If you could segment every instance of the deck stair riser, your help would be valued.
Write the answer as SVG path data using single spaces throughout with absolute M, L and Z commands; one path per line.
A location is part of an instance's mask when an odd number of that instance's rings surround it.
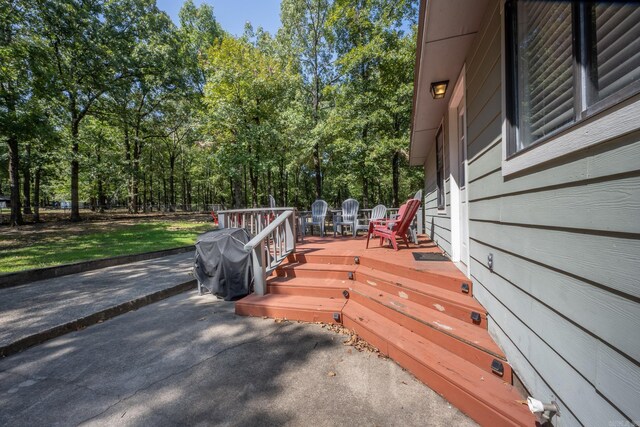
M 483 370 L 489 375 L 497 375 L 492 372 L 491 365 L 494 359 L 501 361 L 504 368 L 504 374 L 499 378 L 511 384 L 511 370 L 503 354 L 491 339 L 487 331 L 448 316 L 440 312 L 371 288 L 355 281 L 349 291 L 351 300 L 420 336 L 426 340 L 447 350 Z
M 342 255 L 318 255 L 311 253 L 307 254 L 303 253 L 301 254 L 296 254 L 294 259 L 299 263 L 322 264 L 349 265 L 354 265 L 355 263 L 354 256 Z
M 467 283 L 469 291 L 466 295 L 472 296 L 472 284 L 470 280 L 464 280 L 444 274 L 440 274 L 435 272 L 404 267 L 399 269 L 397 264 L 378 260 L 366 257 L 360 257 L 360 265 L 378 270 L 383 272 L 390 273 L 409 279 L 420 282 L 431 284 L 454 292 L 461 293 L 461 287 L 462 283 Z
M 381 291 L 396 295 L 425 306 L 436 309 L 450 316 L 486 329 L 487 327 L 486 313 L 483 307 L 475 300 L 467 295 L 447 290 L 436 286 L 415 281 L 366 267 L 360 266 L 355 273 L 355 280 L 362 283 L 372 286 Z M 474 322 L 471 317 L 472 312 L 478 313 L 480 317 L 480 322 Z
M 279 277 L 268 280 L 268 293 L 274 294 L 291 295 L 297 295 L 310 297 L 331 298 L 342 299 L 344 290 L 349 288 L 351 281 L 347 279 L 343 280 L 337 279 L 309 278 L 310 277 Z
M 535 426 L 535 420 L 525 407 L 517 402 L 522 398 L 513 387 L 454 354 L 429 342 L 420 336 L 383 317 L 350 299 L 343 309 L 343 322 L 344 326 L 355 331 L 361 337 L 375 346 L 384 354 L 391 358 L 480 424 L 487 426 Z
M 253 294 L 235 303 L 235 310 L 236 314 L 244 316 L 263 317 L 292 320 L 298 320 L 308 322 L 341 323 L 341 318 L 337 319 L 334 318 L 335 313 L 341 313 L 346 301 L 344 299 L 324 298 L 319 298 L 285 295 L 268 295 L 261 297 Z
M 294 277 L 309 278 L 335 279 L 342 280 L 349 279 L 349 274 L 354 272 L 354 267 L 347 265 L 319 264 L 301 263 L 303 264 L 292 264 L 283 266 L 277 269 L 276 273 L 278 277 L 286 277 L 290 278 Z

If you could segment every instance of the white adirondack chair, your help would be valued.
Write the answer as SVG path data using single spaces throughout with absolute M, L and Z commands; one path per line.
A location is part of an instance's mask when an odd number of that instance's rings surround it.
M 357 221 L 359 206 L 359 202 L 356 200 L 351 198 L 346 200 L 342 204 L 342 212 L 338 214 L 334 217 L 334 236 L 337 231 L 338 227 L 340 227 L 341 234 L 344 235 L 344 226 L 350 226 L 354 237 L 356 236 L 357 230 Z
M 313 235 L 313 226 L 317 226 L 320 228 L 321 236 L 324 237 L 324 228 L 326 215 L 328 207 L 326 201 L 319 199 L 312 204 L 311 209 L 312 213 L 311 222 L 306 222 L 304 227 L 310 226 L 311 230 L 311 234 Z
M 387 209 L 385 205 L 379 204 L 372 209 L 370 220 L 377 220 L 384 219 L 386 214 Z
M 420 206 L 417 212 L 415 217 L 410 226 L 410 237 L 414 244 L 418 244 L 418 231 L 422 231 L 418 224 L 419 221 L 422 221 L 422 211 Z M 420 189 L 414 195 L 413 199 L 420 201 L 422 207 L 422 189 Z
M 372 209 L 371 213 L 370 218 L 363 223 L 362 224 L 358 221 L 356 228 L 358 231 L 363 230 L 367 231 L 369 227 L 369 222 L 374 222 L 385 219 L 387 209 L 385 205 L 379 204 Z

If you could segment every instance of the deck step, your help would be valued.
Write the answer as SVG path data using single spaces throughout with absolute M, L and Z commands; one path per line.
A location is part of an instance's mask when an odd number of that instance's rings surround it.
M 444 397 L 463 412 L 482 425 L 493 426 L 535 425 L 535 419 L 526 406 L 517 402 L 522 398 L 514 387 L 494 376 L 485 372 L 457 355 L 438 346 L 394 322 L 350 299 L 343 309 L 343 324 L 348 328 L 356 331 L 359 335 L 412 373 L 419 379 Z
M 347 279 L 316 278 L 308 277 L 279 277 L 268 280 L 268 293 L 273 294 L 279 294 L 296 295 L 312 297 L 333 298 L 343 299 L 343 291 L 348 289 L 352 281 Z
M 419 267 L 415 266 L 409 267 L 408 265 L 398 270 L 398 264 L 393 262 L 393 258 L 383 261 L 365 255 L 360 258 L 360 265 L 372 268 L 381 271 L 398 275 L 402 277 L 416 281 L 430 284 L 451 291 L 471 296 L 472 294 L 472 284 L 471 280 L 467 278 L 449 262 L 440 261 L 428 262 L 422 262 Z
M 235 307 L 236 314 L 246 316 L 265 317 L 312 322 L 340 323 L 340 315 L 336 321 L 334 314 L 340 314 L 346 301 L 344 298 L 321 298 L 295 295 L 269 294 L 262 296 L 252 294 L 236 302 Z
M 307 263 L 291 263 L 279 267 L 276 271 L 277 277 L 295 277 L 316 278 L 331 279 L 348 280 L 350 272 L 353 276 L 354 266 L 346 265 L 323 264 Z
M 437 310 L 379 290 L 367 285 L 354 281 L 349 290 L 351 299 L 431 342 L 446 349 L 482 369 L 489 375 L 493 375 L 492 364 L 496 360 L 502 364 L 502 371 L 500 378 L 508 383 L 512 383 L 511 369 L 503 353 L 491 338 L 486 330 L 454 318 Z
M 379 290 L 393 294 L 428 307 L 436 309 L 452 317 L 487 329 L 486 312 L 482 305 L 467 294 L 452 291 L 430 284 L 410 279 L 394 274 L 364 266 L 359 266 L 355 273 L 355 280 L 372 286 Z M 481 318 L 479 322 L 472 320 L 472 313 L 476 313 Z

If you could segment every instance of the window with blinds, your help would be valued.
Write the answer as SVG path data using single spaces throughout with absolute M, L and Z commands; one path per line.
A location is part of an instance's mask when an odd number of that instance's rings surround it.
M 593 103 L 606 98 L 622 90 L 626 87 L 640 80 L 640 5 L 636 3 L 592 3 L 589 8 L 591 37 L 593 37 L 592 52 L 591 82 L 595 85 L 591 102 Z
M 518 5 L 517 48 L 518 89 L 521 109 L 518 121 L 518 149 L 524 148 L 574 120 L 574 89 L 571 4 L 566 2 L 524 1 Z
M 507 73 L 507 95 L 510 108 L 508 116 L 511 129 L 509 133 L 509 153 L 513 154 L 548 138 L 577 122 L 633 95 L 640 92 L 640 4 L 633 2 L 588 2 L 570 1 L 512 0 L 505 5 L 507 19 L 506 36 L 508 41 L 507 62 L 509 69 Z

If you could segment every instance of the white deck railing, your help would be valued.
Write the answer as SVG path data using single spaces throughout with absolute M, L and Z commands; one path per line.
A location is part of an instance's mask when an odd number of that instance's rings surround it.
M 244 246 L 244 250 L 252 252 L 252 257 L 254 284 L 254 292 L 259 295 L 264 295 L 266 291 L 266 281 L 271 272 L 277 268 L 287 256 L 295 251 L 296 239 L 296 210 L 292 208 L 258 208 L 254 209 L 219 211 L 219 215 L 221 228 L 244 228 L 256 236 Z
M 295 208 L 254 208 L 244 209 L 224 210 L 218 211 L 218 216 L 220 228 L 244 228 L 253 235 L 258 234 L 278 216 L 283 212 L 295 210 Z

